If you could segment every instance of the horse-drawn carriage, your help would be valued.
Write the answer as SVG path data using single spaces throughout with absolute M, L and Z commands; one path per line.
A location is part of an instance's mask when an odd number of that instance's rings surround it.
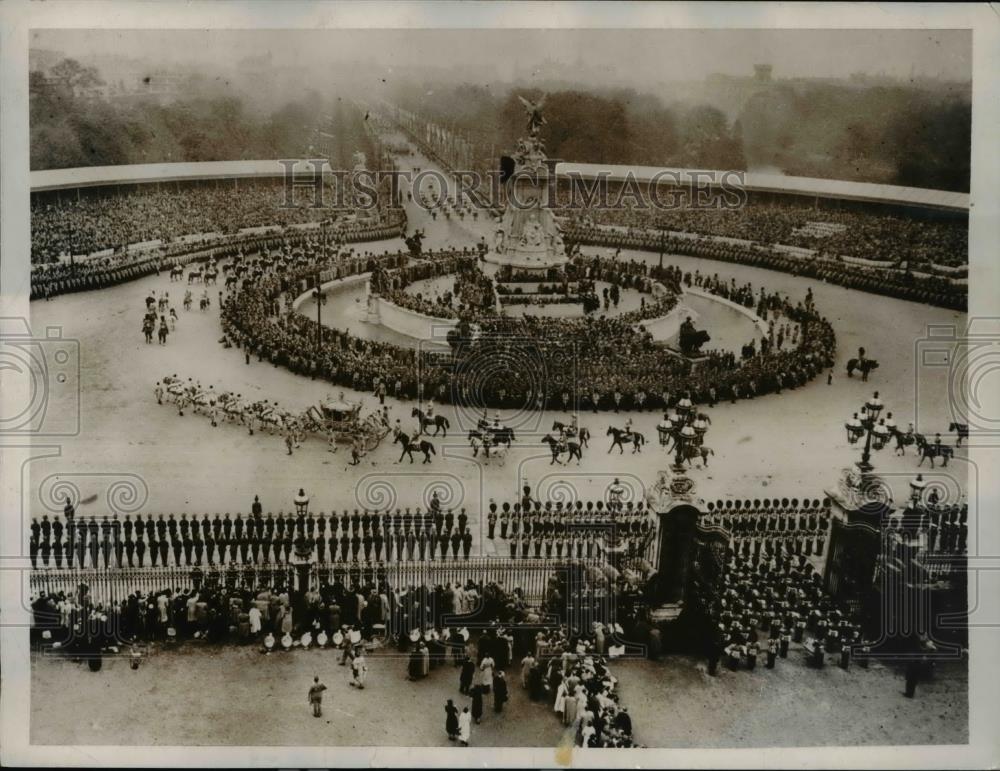
M 389 432 L 389 427 L 384 424 L 378 414 L 374 413 L 364 418 L 361 417 L 361 403 L 348 401 L 341 396 L 336 399 L 330 398 L 306 410 L 306 417 L 312 420 L 316 429 L 329 436 L 333 441 L 351 443 L 360 440 L 361 447 L 365 452 L 372 451 Z

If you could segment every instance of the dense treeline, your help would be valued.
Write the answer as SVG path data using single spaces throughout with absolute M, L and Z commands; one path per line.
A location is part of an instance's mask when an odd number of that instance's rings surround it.
M 748 89 L 742 109 L 729 115 L 710 103 L 665 102 L 655 96 L 626 89 L 583 90 L 560 86 L 547 91 L 543 136 L 549 156 L 568 161 L 733 169 L 772 167 L 788 174 L 968 191 L 970 171 L 971 97 L 968 91 L 897 86 L 862 86 L 814 81 L 783 81 Z M 299 157 L 318 151 L 342 168 L 351 168 L 351 154 L 359 150 L 372 157 L 361 113 L 352 103 L 313 91 L 275 111 L 261 111 L 229 92 L 214 90 L 206 79 L 192 78 L 179 89 L 184 98 L 164 103 L 139 99 L 108 99 L 100 95 L 98 72 L 66 59 L 45 73 L 31 72 L 31 161 L 33 169 L 130 163 Z M 450 86 L 434 83 L 399 82 L 389 95 L 393 102 L 472 141 L 480 161 L 511 151 L 524 133 L 524 110 L 517 95 L 538 99 L 542 91 L 503 84 Z
M 665 103 L 654 96 L 626 90 L 595 92 L 557 89 L 548 93 L 545 112 L 548 123 L 541 132 L 550 156 L 568 161 L 733 169 L 772 167 L 788 174 L 865 181 L 960 191 L 969 190 L 971 111 L 970 94 L 910 87 L 860 87 L 801 80 L 748 90 L 746 103 L 731 122 L 721 110 L 709 104 Z M 445 88 L 401 86 L 394 97 L 404 107 L 449 128 L 463 132 L 489 152 L 493 146 L 508 150 L 524 132 L 524 111 L 516 94 L 537 99 L 541 91 L 467 86 Z
M 751 163 L 774 166 L 792 175 L 815 176 L 960 191 L 969 191 L 971 132 L 971 102 L 968 95 L 906 87 L 849 88 L 836 85 L 814 83 L 807 86 L 777 84 L 750 97 L 738 119 L 745 152 Z
M 256 112 L 241 98 L 206 88 L 194 81 L 180 90 L 193 96 L 162 104 L 150 99 L 107 99 L 100 95 L 101 82 L 97 71 L 66 59 L 46 72 L 30 72 L 31 169 L 165 162 L 293 158 L 317 154 L 350 169 L 353 152 L 360 151 L 372 159 L 372 147 L 363 127 L 364 115 L 353 103 L 334 98 L 324 99 L 314 91 L 271 112 Z
M 560 90 L 547 93 L 544 112 L 548 124 L 541 131 L 548 156 L 566 161 L 744 169 L 745 165 L 740 141 L 722 111 L 707 105 L 684 108 L 666 108 L 655 98 L 628 90 L 605 91 Z M 535 100 L 542 95 L 538 90 L 516 89 L 497 94 L 493 88 L 464 85 L 448 88 L 406 86 L 398 89 L 392 98 L 400 106 L 450 129 L 466 134 L 485 152 L 511 150 L 525 131 L 525 111 L 517 95 Z

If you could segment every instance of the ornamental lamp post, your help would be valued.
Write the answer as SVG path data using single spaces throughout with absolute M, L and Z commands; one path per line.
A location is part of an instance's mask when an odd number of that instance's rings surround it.
M 677 433 L 675 439 L 675 461 L 671 469 L 678 475 L 683 474 L 684 470 L 683 463 L 686 457 L 688 448 L 694 446 L 699 437 L 690 423 L 684 423 L 681 428 Z
M 318 356 L 321 348 L 322 327 L 321 320 L 321 307 L 325 299 L 320 286 L 320 274 L 318 270 L 315 275 L 315 285 L 312 294 L 316 304 L 317 312 L 317 329 L 316 342 L 317 354 Z
M 691 425 L 700 443 L 702 439 L 707 432 L 708 428 L 708 423 L 701 414 L 695 414 L 695 417 Z
M 675 425 L 668 413 L 664 413 L 663 420 L 656 426 L 659 434 L 661 446 L 666 446 L 675 430 Z
M 855 444 L 865 435 L 865 444 L 860 461 L 856 463 L 863 476 L 870 474 L 874 467 L 871 462 L 871 450 L 880 450 L 884 447 L 890 437 L 890 431 L 884 420 L 879 420 L 879 414 L 885 406 L 879 397 L 877 390 L 871 399 L 867 400 L 859 412 L 854 414 L 845 424 L 849 444 Z

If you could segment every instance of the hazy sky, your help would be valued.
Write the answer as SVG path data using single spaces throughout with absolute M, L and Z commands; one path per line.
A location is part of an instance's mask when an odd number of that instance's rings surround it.
M 616 82 L 629 81 L 637 88 L 649 83 L 676 80 L 699 80 L 712 73 L 750 75 L 753 63 L 772 63 L 775 77 L 844 77 L 858 71 L 904 77 L 912 74 L 956 80 L 971 79 L 971 32 L 962 30 L 557 30 L 372 30 L 204 31 L 38 30 L 33 32 L 32 47 L 58 50 L 75 57 L 118 55 L 142 60 L 152 67 L 162 64 L 208 65 L 212 69 L 230 69 L 246 56 L 272 53 L 274 65 L 305 65 L 315 68 L 318 76 L 335 63 L 364 62 L 374 66 L 356 69 L 351 76 L 360 79 L 376 74 L 372 70 L 400 72 L 420 65 L 453 69 L 455 77 L 508 79 L 547 59 L 573 67 L 584 63 L 590 77 Z

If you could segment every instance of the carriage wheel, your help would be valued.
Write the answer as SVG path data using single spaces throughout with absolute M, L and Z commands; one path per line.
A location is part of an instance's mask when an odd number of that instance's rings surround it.
M 379 445 L 380 439 L 377 435 L 370 433 L 366 435 L 365 447 L 367 451 L 372 451 Z

